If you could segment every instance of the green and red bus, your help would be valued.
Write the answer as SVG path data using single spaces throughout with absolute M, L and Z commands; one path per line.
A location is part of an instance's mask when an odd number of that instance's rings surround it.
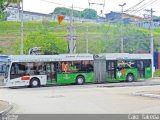
M 8 64 L 6 68 L 5 77 L 4 82 L 6 86 L 10 87 L 21 86 L 25 86 L 38 87 L 42 85 L 55 84 L 59 85 L 66 84 L 80 84 L 89 83 L 102 83 L 109 82 L 126 81 L 131 82 L 136 80 L 150 78 L 152 77 L 154 71 L 152 61 L 152 56 L 149 54 L 139 54 L 119 53 L 114 53 L 110 54 L 101 54 L 97 55 L 87 54 L 71 54 L 49 55 L 12 55 L 8 57 Z

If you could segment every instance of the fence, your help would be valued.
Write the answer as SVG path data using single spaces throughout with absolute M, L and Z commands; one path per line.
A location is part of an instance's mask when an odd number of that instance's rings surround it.
M 160 52 L 154 52 L 154 57 L 153 55 L 154 61 L 154 65 L 155 69 L 160 69 Z

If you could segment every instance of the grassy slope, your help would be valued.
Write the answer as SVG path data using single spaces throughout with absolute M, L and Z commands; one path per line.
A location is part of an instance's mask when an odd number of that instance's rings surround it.
M 0 22 L 0 39 L 1 45 L 0 43 L 0 48 L 3 48 L 5 51 L 5 53 L 12 54 L 13 54 L 15 50 L 14 46 L 15 46 L 17 38 L 18 39 L 20 39 L 20 30 L 21 32 L 20 27 L 21 26 L 20 22 Z M 24 25 L 24 37 L 27 32 L 37 31 L 43 27 L 44 26 L 42 22 L 25 22 Z M 51 26 L 55 26 L 55 23 L 48 23 L 49 28 Z
M 86 26 L 88 26 L 89 34 L 89 50 L 91 53 L 110 52 L 115 52 L 119 51 L 119 43 L 120 33 L 119 26 L 115 25 L 105 24 L 85 23 L 75 23 L 76 27 L 77 43 L 77 52 L 81 52 L 82 53 L 86 51 L 85 49 L 86 43 L 85 38 L 86 40 Z M 0 22 L 0 48 L 2 48 L 5 50 L 5 54 L 13 54 L 15 50 L 14 46 L 15 46 L 17 38 L 18 39 L 20 39 L 20 22 Z M 50 32 L 54 32 L 55 33 L 57 37 L 65 37 L 69 35 L 68 29 L 67 28 L 69 25 L 69 23 L 63 23 L 60 25 L 56 22 L 44 22 L 39 21 L 41 22 L 25 22 L 24 25 L 24 35 L 28 32 L 36 31 L 46 26 Z M 135 35 L 142 31 L 143 34 L 147 34 L 149 33 L 148 30 L 136 28 L 134 27 L 125 27 L 126 31 L 124 31 L 125 36 L 127 36 L 127 34 L 132 34 L 134 39 L 136 38 Z M 156 29 L 154 34 L 158 36 L 160 36 L 160 29 Z M 156 43 L 159 43 L 159 38 L 156 38 Z M 112 49 L 112 48 L 116 48 L 117 49 Z M 108 45 L 106 46 L 104 46 L 104 45 Z

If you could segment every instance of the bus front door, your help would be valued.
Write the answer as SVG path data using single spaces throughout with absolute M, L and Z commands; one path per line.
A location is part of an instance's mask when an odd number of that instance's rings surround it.
M 46 69 L 47 79 L 47 83 L 55 83 L 56 79 L 56 68 L 55 70 L 56 66 L 56 63 L 51 63 L 53 62 L 49 63 L 46 63 Z
M 145 67 L 144 60 L 137 60 L 137 64 L 138 74 L 139 78 L 144 78 L 145 76 Z

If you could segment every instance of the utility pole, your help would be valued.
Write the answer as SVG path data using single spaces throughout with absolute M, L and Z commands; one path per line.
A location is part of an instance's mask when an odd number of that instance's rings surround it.
M 150 22 L 151 22 L 150 32 L 151 36 L 150 40 L 151 44 L 150 49 L 151 47 L 151 51 L 150 51 L 153 56 L 154 52 L 154 48 L 153 37 L 153 12 L 154 12 L 152 8 L 151 7 L 150 13 L 151 11 L 151 18 Z
M 146 9 L 145 11 L 149 12 L 150 16 L 150 52 L 153 56 L 154 50 L 153 37 L 153 12 L 156 12 L 152 10 L 154 9 L 151 8 L 150 10 Z
M 71 54 L 76 53 L 76 33 L 75 26 L 73 24 L 73 3 L 72 6 L 71 16 L 69 30 L 70 34 L 69 45 L 69 53 Z
M 77 39 L 76 32 L 76 28 L 73 24 L 73 52 L 75 55 L 76 51 L 76 43 Z
M 88 27 L 87 25 L 86 32 L 86 53 L 88 53 Z
M 124 42 L 123 29 L 123 7 L 127 4 L 125 3 L 121 4 L 118 5 L 121 7 L 121 25 L 120 29 L 121 33 L 120 31 L 121 35 L 121 53 L 125 52 L 124 51 Z
M 73 54 L 73 3 L 72 5 L 71 17 L 70 26 L 70 54 Z
M 23 42 L 24 34 L 24 30 L 23 26 L 24 28 L 23 23 L 23 0 L 21 0 L 21 5 L 22 3 L 21 9 L 22 7 L 21 14 L 21 35 L 20 48 L 20 54 L 23 55 Z
M 152 10 L 154 9 L 151 8 L 150 10 L 144 10 L 150 13 L 150 53 L 152 56 L 153 58 L 154 54 L 154 43 L 153 40 L 154 42 L 153 37 L 153 12 L 156 12 Z M 152 59 L 152 68 L 154 66 L 154 62 Z M 152 70 L 152 78 L 153 76 L 154 70 L 153 72 Z

